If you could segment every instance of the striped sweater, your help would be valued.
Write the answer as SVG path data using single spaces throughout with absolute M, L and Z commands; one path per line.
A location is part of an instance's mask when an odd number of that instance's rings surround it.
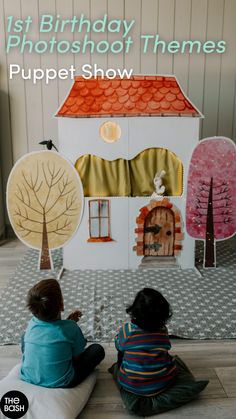
M 115 344 L 117 349 L 123 353 L 123 357 L 121 365 L 118 372 L 118 381 L 123 388 L 128 391 L 137 394 L 145 396 L 152 396 L 164 390 L 171 382 L 176 375 L 177 371 L 174 360 L 168 352 L 171 347 L 169 339 L 168 332 L 166 328 L 159 332 L 147 332 L 141 329 L 136 325 L 132 323 L 125 323 L 120 329 L 118 334 L 115 338 Z

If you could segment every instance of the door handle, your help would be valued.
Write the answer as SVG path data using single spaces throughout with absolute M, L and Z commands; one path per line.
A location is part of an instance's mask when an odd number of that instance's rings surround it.
M 147 227 L 145 227 L 144 232 L 145 233 L 152 232 L 150 233 L 158 234 L 160 231 L 162 227 L 156 224 L 155 225 Z

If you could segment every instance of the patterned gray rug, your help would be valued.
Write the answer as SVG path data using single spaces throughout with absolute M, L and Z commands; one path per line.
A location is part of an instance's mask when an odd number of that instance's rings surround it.
M 83 332 L 90 341 L 111 341 L 118 327 L 127 317 L 125 313 L 126 306 L 131 303 L 136 293 L 144 286 L 155 288 L 162 292 L 172 305 L 173 316 L 169 324 L 169 334 L 183 338 L 196 339 L 221 339 L 236 338 L 236 250 L 233 241 L 217 242 L 217 261 L 218 267 L 214 269 L 202 269 L 202 263 L 203 243 L 197 244 L 196 261 L 198 269 L 184 270 L 171 269 L 151 270 L 107 270 L 65 271 L 60 281 L 65 301 L 65 318 L 74 308 L 80 308 L 84 314 L 80 323 Z M 57 277 L 62 263 L 60 251 L 54 251 L 53 256 L 55 270 L 51 273 L 37 271 L 38 252 L 30 249 L 19 265 L 14 276 L 11 280 L 0 301 L 0 344 L 16 344 L 20 342 L 20 337 L 28 322 L 30 315 L 25 307 L 25 300 L 28 289 L 36 282 L 42 278 Z

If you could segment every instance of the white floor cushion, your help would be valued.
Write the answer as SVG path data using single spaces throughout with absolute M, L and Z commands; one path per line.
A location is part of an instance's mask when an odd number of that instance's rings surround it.
M 96 372 L 93 372 L 86 380 L 76 387 L 68 389 L 51 389 L 33 385 L 20 380 L 19 375 L 20 364 L 17 364 L 4 379 L 0 381 L 0 400 L 3 395 L 9 391 L 16 390 L 20 391 L 25 394 L 29 402 L 29 408 L 27 413 L 24 417 L 24 419 L 75 419 L 82 410 L 87 402 L 96 382 Z M 5 416 L 0 412 L 0 419 L 5 418 Z

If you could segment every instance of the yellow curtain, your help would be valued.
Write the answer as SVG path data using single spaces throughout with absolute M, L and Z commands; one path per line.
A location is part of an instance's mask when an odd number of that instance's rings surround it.
M 129 162 L 130 166 L 131 192 L 132 196 L 148 196 L 152 194 L 154 190 L 154 186 L 153 181 L 156 173 L 165 170 L 166 174 L 163 179 L 163 183 L 165 187 L 165 195 L 170 196 L 178 196 L 182 194 L 182 188 L 183 168 L 181 160 L 173 153 L 167 149 L 159 148 L 151 148 L 142 152 Z
M 164 195 L 173 196 L 178 196 L 182 194 L 183 172 L 183 166 L 181 161 L 175 154 L 168 150 L 161 148 L 152 148 L 143 151 L 131 160 L 118 159 L 113 161 L 109 161 L 93 155 L 84 155 L 77 160 L 75 166 L 82 180 L 85 196 L 93 197 L 98 196 L 104 197 L 111 196 L 150 196 L 153 192 L 155 188 L 153 182 L 156 173 L 165 170 L 166 174 L 163 180 L 166 190 Z
M 75 166 L 80 176 L 83 186 L 85 196 L 93 197 L 122 196 L 131 196 L 131 192 L 129 174 L 129 164 L 127 160 L 119 159 L 113 161 L 109 161 L 93 155 L 84 155 L 77 160 Z

